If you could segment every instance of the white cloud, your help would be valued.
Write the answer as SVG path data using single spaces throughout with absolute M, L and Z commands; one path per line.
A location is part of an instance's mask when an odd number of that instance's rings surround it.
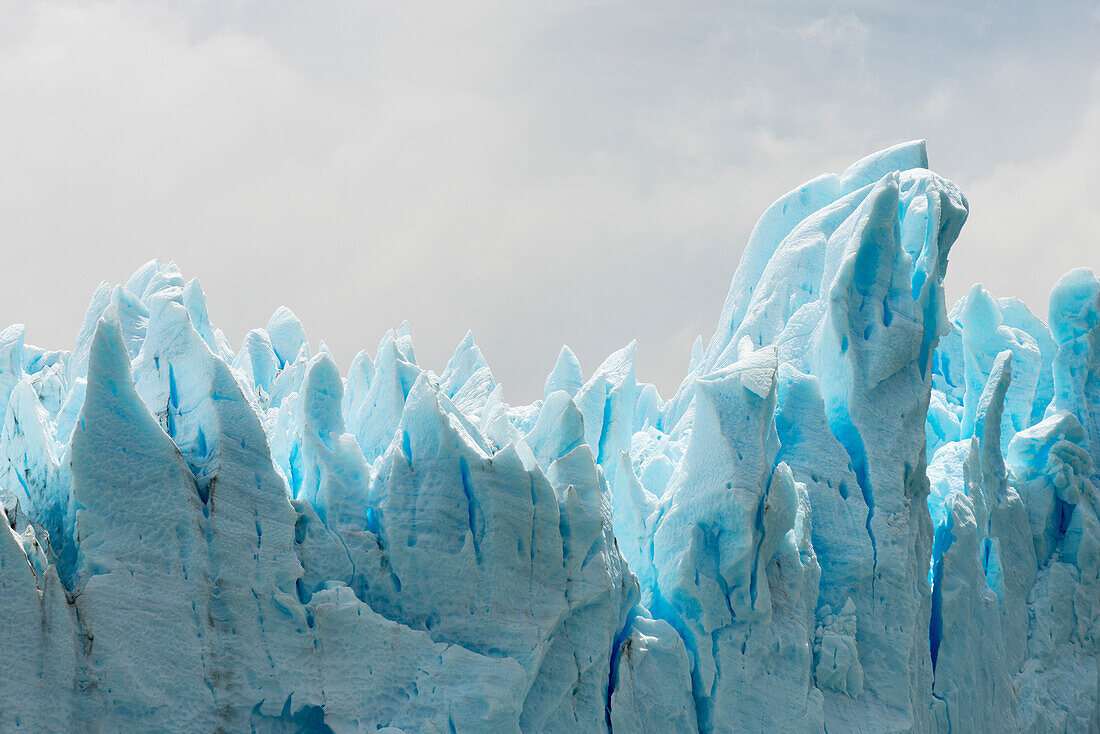
M 961 297 L 973 282 L 982 282 L 998 296 L 1019 296 L 1033 312 L 1046 320 L 1049 290 L 1061 275 L 1074 267 L 1087 266 L 1100 273 L 1100 218 L 1097 214 L 1100 186 L 1097 165 L 1100 160 L 1100 83 L 1075 135 L 1066 140 L 1060 152 L 998 167 L 989 175 L 978 179 L 966 187 L 972 213 L 950 260 L 948 281 L 950 296 Z
M 835 13 L 817 19 L 799 29 L 799 34 L 806 39 L 811 40 L 827 48 L 850 45 L 858 45 L 866 40 L 870 32 L 870 27 L 866 24 L 854 13 L 843 14 Z
M 70 345 L 88 297 L 100 279 L 118 282 L 150 257 L 173 259 L 206 287 L 214 320 L 235 340 L 284 302 L 300 314 L 314 339 L 324 337 L 343 363 L 405 317 L 411 320 L 421 358 L 438 369 L 467 327 L 471 327 L 513 400 L 535 397 L 562 341 L 574 346 L 588 369 L 631 338 L 639 338 L 640 375 L 668 391 L 680 380 L 693 336 L 712 329 L 742 244 L 756 217 L 777 196 L 825 170 L 838 170 L 869 151 L 902 140 L 928 135 L 935 165 L 989 159 L 1005 140 L 1018 140 L 1022 159 L 1033 119 L 1019 114 L 978 137 L 987 109 L 967 101 L 987 83 L 978 58 L 973 73 L 945 79 L 944 64 L 970 62 L 970 47 L 938 32 L 913 41 L 922 17 L 883 18 L 871 6 L 799 26 L 789 21 L 798 8 L 641 3 L 627 11 L 616 3 L 305 4 L 73 2 L 0 8 L 0 249 L 6 277 L 0 296 L 2 321 L 25 321 L 32 341 L 51 347 Z M 969 186 L 977 231 L 986 198 Z M 906 47 L 915 43 L 925 55 L 918 64 Z M 984 172 L 962 166 L 970 181 Z M 961 242 L 956 269 L 966 270 Z
M 549 368 L 560 340 L 577 341 L 589 361 L 631 335 L 625 322 L 614 335 L 592 332 L 601 319 L 568 315 L 578 303 L 594 311 L 650 309 L 670 336 L 681 330 L 674 301 L 637 291 L 632 277 L 656 289 L 655 272 L 635 273 L 639 261 L 740 238 L 773 192 L 744 190 L 755 172 L 713 162 L 713 134 L 674 115 L 652 128 L 644 118 L 625 131 L 605 122 L 594 147 L 562 144 L 550 97 L 520 67 L 539 61 L 522 53 L 525 20 L 494 34 L 460 14 L 423 24 L 424 14 L 349 20 L 384 24 L 387 30 L 330 76 L 303 70 L 262 35 L 222 29 L 197 34 L 188 18 L 125 5 L 41 6 L 26 24 L 26 33 L 2 49 L 0 96 L 15 114 L 0 119 L 0 208 L 10 286 L 0 296 L 7 315 L 30 323 L 32 340 L 64 345 L 79 323 L 81 307 L 99 278 L 118 281 L 151 256 L 174 259 L 204 282 L 216 321 L 236 339 L 285 300 L 346 360 L 358 346 L 373 345 L 385 328 L 410 317 L 430 363 L 438 366 L 468 324 L 486 332 L 498 369 L 537 385 L 526 373 Z M 634 147 L 649 144 L 677 166 L 655 174 Z M 708 142 L 692 156 L 680 155 L 693 138 Z M 516 313 L 544 323 L 508 324 Z M 533 337 L 541 328 L 551 332 L 545 345 Z M 729 134 L 751 146 L 758 136 Z M 610 132 L 630 145 L 618 151 Z
M 934 89 L 924 100 L 919 112 L 920 117 L 930 122 L 946 121 L 957 109 L 958 101 L 958 91 L 951 85 L 945 85 Z

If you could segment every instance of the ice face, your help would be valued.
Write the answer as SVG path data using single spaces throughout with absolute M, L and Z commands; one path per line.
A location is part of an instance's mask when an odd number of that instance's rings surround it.
M 386 334 L 373 354 L 359 352 L 344 376 L 322 343 L 315 351 L 299 318 L 282 307 L 234 351 L 210 319 L 202 289 L 171 264 L 149 262 L 122 285 L 97 288 L 71 353 L 31 347 L 21 325 L 0 332 L 0 497 L 7 523 L 0 531 L 1 728 L 31 730 L 595 732 L 740 731 L 1100 731 L 1100 281 L 1088 270 L 1071 271 L 1053 289 L 1047 325 L 1014 299 L 996 297 L 977 285 L 949 312 L 942 289 L 948 256 L 968 213 L 957 187 L 929 171 L 922 141 L 890 148 L 793 190 L 765 212 L 750 237 L 712 337 L 693 346 L 686 379 L 667 402 L 636 374 L 633 342 L 609 357 L 587 378 L 574 354 L 564 346 L 536 404 L 512 406 L 469 332 L 439 375 L 420 366 L 407 324 Z

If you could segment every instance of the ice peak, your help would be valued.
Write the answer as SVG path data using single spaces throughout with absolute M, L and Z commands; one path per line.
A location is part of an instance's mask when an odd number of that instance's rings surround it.
M 954 185 L 930 172 L 923 140 L 889 148 L 795 188 L 766 210 L 751 232 L 712 337 L 693 343 L 686 378 L 668 402 L 639 378 L 635 341 L 610 355 L 586 380 L 575 353 L 563 346 L 538 402 L 511 406 L 469 331 L 439 374 L 418 362 L 408 322 L 384 334 L 373 356 L 360 350 L 344 376 L 323 340 L 314 354 L 300 318 L 281 306 L 233 352 L 212 320 L 202 288 L 171 263 L 150 260 L 123 285 L 97 287 L 70 353 L 33 347 L 18 324 L 0 332 L 0 574 L 1 679 L 6 687 L 0 729 L 67 731 L 94 721 L 103 729 L 206 731 L 850 731 L 1088 731 L 1100 720 L 1099 650 L 1093 622 L 1100 617 L 1100 281 L 1086 268 L 1069 272 L 1053 289 L 1047 326 L 1018 302 L 975 287 L 948 313 L 942 291 L 948 256 L 968 215 L 967 200 Z

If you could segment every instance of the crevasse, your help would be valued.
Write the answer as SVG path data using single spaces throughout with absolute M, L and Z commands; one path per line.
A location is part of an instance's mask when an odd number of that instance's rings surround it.
M 314 354 L 300 320 L 282 307 L 235 352 L 209 318 L 202 289 L 171 264 L 148 263 L 124 285 L 97 288 L 72 351 L 48 351 L 26 344 L 22 325 L 0 333 L 0 493 L 7 522 L 0 536 L 0 728 L 6 731 L 809 732 L 1100 732 L 1100 281 L 1086 269 L 1069 272 L 1053 289 L 1046 325 L 1015 299 L 996 298 L 978 285 L 949 311 L 942 288 L 949 254 L 968 214 L 963 193 L 929 170 L 922 141 L 874 153 L 839 175 L 823 175 L 784 196 L 766 211 L 751 234 L 710 342 L 696 342 L 684 382 L 667 401 L 636 377 L 633 343 L 608 358 L 587 380 L 573 352 L 564 347 L 539 402 L 510 406 L 470 333 L 440 375 L 419 365 L 407 325 L 386 334 L 373 355 L 361 351 L 344 377 L 324 345 Z

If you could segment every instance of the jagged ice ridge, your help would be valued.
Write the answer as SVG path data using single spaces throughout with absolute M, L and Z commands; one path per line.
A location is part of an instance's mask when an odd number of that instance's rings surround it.
M 510 406 L 469 334 L 440 375 L 419 366 L 407 326 L 385 334 L 373 357 L 360 351 L 343 377 L 323 343 L 314 355 L 299 319 L 282 307 L 235 352 L 209 319 L 202 290 L 170 264 L 148 263 L 124 285 L 97 289 L 72 352 L 28 346 L 22 325 L 0 333 L 0 486 L 7 522 L 0 535 L 0 729 L 42 731 L 783 732 L 1100 732 L 1100 281 L 1084 268 L 1067 273 L 1052 291 L 1047 326 L 1015 299 L 996 298 L 978 285 L 948 312 L 942 286 L 949 252 L 968 214 L 963 193 L 928 170 L 923 142 L 892 147 L 790 192 L 766 211 L 750 237 L 712 339 L 696 343 L 685 380 L 668 402 L 636 379 L 633 344 L 610 356 L 589 378 L 566 347 L 534 405 Z

